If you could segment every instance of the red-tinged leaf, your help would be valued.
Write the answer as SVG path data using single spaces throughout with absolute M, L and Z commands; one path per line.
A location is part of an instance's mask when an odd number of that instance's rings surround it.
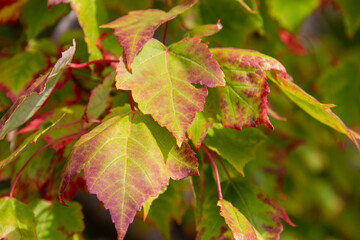
M 341 133 L 345 134 L 348 138 L 352 140 L 358 149 L 360 150 L 360 145 L 356 139 L 352 131 L 343 123 L 341 119 L 329 109 L 335 106 L 331 104 L 323 104 L 318 101 L 313 97 L 309 95 L 294 83 L 293 83 L 291 78 L 286 79 L 286 72 L 275 72 L 273 71 L 268 73 L 270 79 L 277 84 L 284 93 L 294 102 L 306 112 L 311 116 L 319 121 L 324 124 L 336 130 Z
M 289 48 L 292 53 L 302 56 L 307 54 L 307 50 L 306 49 L 300 42 L 297 36 L 292 35 L 291 33 L 285 30 L 279 30 L 279 34 L 280 38 L 285 45 Z
M 90 120 L 95 120 L 99 118 L 101 114 L 105 111 L 107 106 L 108 106 L 108 100 L 110 93 L 111 88 L 115 81 L 116 72 L 112 72 L 104 79 L 103 83 L 98 85 L 97 87 L 92 90 L 90 96 L 88 104 L 86 108 L 85 113 L 89 121 Z
M 15 129 L 24 123 L 31 118 L 47 99 L 54 88 L 63 70 L 72 59 L 75 52 L 75 40 L 72 47 L 62 53 L 62 57 L 58 61 L 50 72 L 38 78 L 24 94 L 18 98 L 14 104 L 2 118 L 0 121 L 0 139 L 3 139 L 6 134 Z
M 49 112 L 47 112 L 41 116 L 33 120 L 25 127 L 20 130 L 16 133 L 18 135 L 24 133 L 30 132 L 34 132 L 38 131 L 40 127 L 41 127 L 44 122 L 52 113 L 50 110 Z
M 154 34 L 156 29 L 162 24 L 174 18 L 185 11 L 193 6 L 198 0 L 184 0 L 181 4 L 174 7 L 169 12 L 165 12 L 161 10 L 156 9 L 152 9 L 133 11 L 128 13 L 128 15 L 122 17 L 114 21 L 107 24 L 100 26 L 103 28 L 111 28 L 115 30 L 114 34 L 118 37 L 120 45 L 124 48 L 124 50 L 126 57 L 126 61 L 128 69 L 132 72 L 132 64 L 135 57 L 145 44 L 152 38 Z
M 22 7 L 23 7 L 28 0 L 5 0 L 0 3 L 0 24 L 5 24 L 11 22 L 15 22 L 19 20 L 20 15 Z
M 225 127 L 240 129 L 244 126 L 256 126 L 256 124 L 263 124 L 271 129 L 273 128 L 267 115 L 267 96 L 270 91 L 267 81 L 266 70 L 274 69 L 284 71 L 286 70 L 279 62 L 274 59 L 262 55 L 255 51 L 227 48 L 218 48 L 216 49 L 211 49 L 215 59 L 218 61 L 225 74 L 225 78 L 226 84 L 225 88 L 219 88 L 220 101 L 221 107 L 222 122 Z
M 222 183 L 224 198 L 231 202 L 251 224 L 259 238 L 262 238 L 266 240 L 278 239 L 280 238 L 280 234 L 283 230 L 282 219 L 292 226 L 296 226 L 291 221 L 282 207 L 274 200 L 267 196 L 258 189 L 259 188 L 243 178 L 238 178 Z
M 187 130 L 188 137 L 189 137 L 197 150 L 199 150 L 200 147 L 202 143 L 206 136 L 208 130 L 212 127 L 213 123 L 208 121 L 207 120 L 204 115 L 203 112 L 198 112 L 200 113 L 197 113 L 194 120 Z
M 185 33 L 185 37 L 196 37 L 201 38 L 211 36 L 215 34 L 220 31 L 223 27 L 220 22 L 220 20 L 217 20 L 219 21 L 215 24 L 200 25 L 192 29 L 186 34 Z
M 69 0 L 48 0 L 47 6 L 49 7 L 47 8 L 50 8 L 57 5 L 61 3 L 69 3 Z
M 155 139 L 145 124 L 141 120 L 140 115 L 133 113 L 122 118 L 118 117 L 112 118 L 97 127 L 87 134 L 83 135 L 73 148 L 70 159 L 66 167 L 63 172 L 60 187 L 60 194 L 64 192 L 66 187 L 74 176 L 83 170 L 89 192 L 97 195 L 100 201 L 104 203 L 105 208 L 109 209 L 114 223 L 118 232 L 118 238 L 123 239 L 129 225 L 133 220 L 137 211 L 141 209 L 143 203 L 149 198 L 157 195 L 161 190 L 169 181 L 169 174 L 166 167 L 162 153 Z
M 197 112 L 203 111 L 207 91 L 206 87 L 197 88 L 191 84 L 199 84 L 211 87 L 224 86 L 223 74 L 217 62 L 212 58 L 211 54 L 206 45 L 200 42 L 201 40 L 197 38 L 189 38 L 173 44 L 168 48 L 158 41 L 154 39 L 150 40 L 144 47 L 135 60 L 133 66 L 133 74 L 130 74 L 127 70 L 122 59 L 118 65 L 116 81 L 116 88 L 124 90 L 132 90 L 134 100 L 138 103 L 140 110 L 146 114 L 150 114 L 161 126 L 165 126 L 176 137 L 177 143 L 180 147 L 185 136 L 185 132 L 194 119 Z
M 14 198 L 5 197 L 0 199 L 0 211 L 2 215 L 0 219 L 0 239 L 8 240 L 23 239 L 33 240 L 37 239 L 36 230 L 36 220 L 34 214 L 30 208 L 26 205 L 19 201 Z
M 34 76 L 46 67 L 46 61 L 45 57 L 42 53 L 38 52 L 34 53 L 28 52 L 22 52 L 15 55 L 9 59 L 4 61 L 0 63 L 0 75 L 2 76 L 0 79 L 0 89 L 5 91 L 5 93 L 14 103 L 18 95 L 23 91 L 25 87 L 29 85 L 33 79 Z
M 0 169 L 11 162 L 12 161 L 32 145 L 36 144 L 39 138 L 40 138 L 45 135 L 56 127 L 59 123 L 65 117 L 66 113 L 62 113 L 61 115 L 57 115 L 57 117 L 56 121 L 52 122 L 49 126 L 39 130 L 25 139 L 22 143 L 16 150 L 11 153 L 11 155 L 1 161 L 0 162 Z
M 221 210 L 220 211 L 221 216 L 223 216 L 227 225 L 228 225 L 232 232 L 235 240 L 257 240 L 258 238 L 255 230 L 250 223 L 242 213 L 228 201 L 222 199 L 218 201 L 218 206 L 219 206 Z
M 195 156 L 196 154 L 192 150 L 188 143 L 184 142 L 180 148 L 178 147 L 174 138 L 166 129 L 161 127 L 149 116 L 144 115 L 146 116 L 142 116 L 142 119 L 147 126 L 150 130 L 157 141 L 166 161 L 166 166 L 170 174 L 170 177 L 175 180 L 179 180 L 195 174 L 199 176 L 197 159 Z

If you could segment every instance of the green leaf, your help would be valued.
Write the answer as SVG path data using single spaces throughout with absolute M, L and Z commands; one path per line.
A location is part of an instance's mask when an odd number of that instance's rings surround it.
M 257 235 L 253 227 L 241 212 L 229 202 L 223 199 L 222 199 L 218 201 L 218 205 L 221 209 L 220 213 L 224 218 L 226 222 L 226 223 L 230 228 L 233 234 L 235 240 L 240 240 L 244 239 L 249 240 L 258 240 Z
M 101 52 L 96 45 L 96 43 L 100 35 L 99 26 L 105 22 L 106 22 L 106 11 L 101 0 L 90 0 L 92 1 L 84 0 L 69 0 L 71 5 L 72 9 L 77 13 L 79 22 L 85 35 L 85 40 L 87 44 L 88 48 L 88 52 L 90 56 L 89 60 L 91 61 L 103 58 Z
M 223 74 L 218 64 L 211 56 L 211 54 L 206 45 L 200 42 L 201 40 L 197 38 L 189 38 L 173 44 L 167 48 L 161 43 L 154 39 L 150 40 L 135 59 L 133 66 L 133 74 L 129 74 L 122 60 L 118 65 L 117 69 L 116 88 L 124 90 L 132 90 L 134 99 L 139 105 L 140 110 L 146 114 L 150 114 L 162 126 L 164 126 L 176 137 L 177 143 L 180 146 L 185 136 L 185 132 L 195 117 L 196 113 L 202 111 L 207 93 L 207 87 L 202 87 L 198 88 L 191 84 L 199 84 L 211 87 L 224 86 Z
M 126 15 L 114 21 L 107 24 L 100 26 L 103 28 L 111 28 L 115 30 L 114 34 L 118 37 L 120 45 L 124 48 L 126 59 L 127 66 L 130 72 L 132 72 L 132 64 L 135 58 L 135 57 L 145 44 L 152 38 L 154 34 L 156 29 L 162 24 L 174 18 L 188 9 L 194 5 L 198 0 L 184 0 L 181 4 L 174 7 L 169 12 L 165 12 L 161 10 L 155 9 L 151 9 L 134 11 L 130 12 Z
M 253 51 L 248 50 L 225 48 L 210 49 L 215 58 L 219 63 L 225 74 L 225 78 L 226 84 L 225 88 L 219 88 L 220 104 L 222 123 L 225 127 L 240 129 L 244 126 L 256 126 L 256 124 L 263 124 L 271 129 L 273 128 L 267 115 L 267 96 L 270 91 L 267 81 L 266 70 L 273 69 L 278 69 L 282 71 L 286 71 L 284 67 L 277 61 L 271 58 Z
M 62 53 L 62 57 L 58 61 L 50 72 L 38 78 L 24 94 L 18 98 L 14 104 L 2 118 L 0 121 L 0 140 L 3 139 L 6 134 L 15 129 L 24 123 L 33 116 L 33 115 L 42 105 L 49 96 L 56 84 L 63 70 L 67 65 L 71 61 L 75 51 L 75 40 L 71 48 Z
M 293 32 L 298 31 L 303 21 L 317 8 L 319 4 L 319 0 L 304 0 L 298 1 L 276 0 L 267 0 L 267 4 L 269 8 L 270 15 L 274 18 L 278 20 L 282 27 L 286 28 L 288 30 Z
M 283 229 L 281 219 L 283 219 L 292 226 L 296 226 L 291 221 L 282 207 L 275 201 L 263 193 L 254 185 L 242 178 L 238 178 L 223 183 L 222 186 L 224 198 L 231 202 L 239 211 L 243 216 L 239 218 L 245 217 L 252 226 L 256 233 L 265 239 L 279 239 L 281 233 Z M 234 211 L 234 208 L 229 208 L 228 211 Z
M 63 206 L 59 201 L 52 202 L 44 200 L 40 200 L 29 204 L 34 212 L 35 216 L 37 220 L 37 224 L 36 229 L 38 233 L 38 240 L 46 239 L 59 240 L 63 240 L 68 239 L 77 233 L 81 233 L 84 229 L 83 215 L 81 209 L 81 204 L 74 202 L 69 203 L 67 207 Z
M 197 113 L 194 119 L 194 120 L 187 130 L 188 137 L 189 137 L 195 146 L 195 147 L 198 151 L 202 143 L 206 136 L 208 129 L 212 127 L 213 123 L 208 121 L 207 120 L 204 115 L 203 112 L 198 112 L 200 113 Z
M 32 211 L 28 206 L 13 198 L 4 197 L 0 199 L 0 211 L 2 215 L 0 219 L 0 238 L 3 239 L 9 240 L 26 239 L 30 240 L 37 239 L 36 231 L 35 226 L 36 228 L 36 221 L 34 215 Z
M 153 5 L 153 1 L 151 0 L 143 0 L 139 1 L 127 0 L 117 1 L 119 0 L 104 0 L 104 3 L 108 9 L 112 9 L 118 12 L 125 14 L 129 12 L 130 11 L 141 9 L 145 9 L 149 8 Z
M 15 0 L 13 1 L 3 1 L 0 10 L 0 24 L 4 24 L 18 21 L 18 19 L 19 19 L 22 7 L 26 4 L 27 0 Z
M 201 38 L 214 35 L 215 34 L 220 31 L 223 27 L 220 22 L 220 20 L 216 23 L 218 24 L 209 24 L 197 26 L 189 31 L 184 37 L 196 37 Z
M 259 130 L 255 128 L 245 128 L 239 131 L 232 129 L 224 128 L 219 124 L 215 124 L 208 132 L 208 134 L 204 141 L 207 147 L 216 152 L 222 157 L 226 159 L 230 163 L 231 163 L 236 170 L 243 175 L 244 175 L 243 169 L 246 163 L 247 163 L 255 158 L 255 150 L 266 138 L 265 134 L 264 134 Z
M 354 36 L 357 30 L 359 29 L 360 25 L 360 18 L 357 10 L 358 10 L 356 6 L 360 3 L 356 0 L 339 0 L 335 3 L 339 4 L 342 12 L 343 17 L 345 20 L 345 24 L 347 32 L 349 36 Z
M 46 67 L 46 60 L 43 54 L 39 52 L 34 53 L 28 52 L 20 52 L 9 59 L 0 63 L 0 75 L 2 76 L 0 80 L 0 89 L 4 91 L 7 96 L 14 102 L 19 94 L 23 91 L 26 86 L 28 86 L 33 79 L 34 76 Z
M 306 112 L 311 116 L 319 121 L 324 124 L 344 134 L 350 138 L 354 143 L 359 150 L 360 146 L 351 130 L 343 123 L 341 119 L 330 110 L 330 108 L 336 106 L 331 104 L 323 104 L 316 100 L 316 99 L 309 95 L 294 83 L 292 81 L 285 78 L 286 72 L 278 73 L 280 72 L 270 72 L 268 75 L 271 80 L 276 83 L 285 94 L 294 102 Z
M 15 148 L 17 149 L 11 153 L 11 155 L 1 161 L 0 162 L 0 169 L 4 167 L 4 166 L 8 164 L 23 153 L 26 149 L 32 145 L 36 144 L 39 138 L 43 137 L 44 136 L 49 132 L 55 128 L 61 120 L 65 117 L 66 113 L 63 113 L 58 119 L 47 127 L 44 127 L 31 135 L 24 140 L 19 147 Z
M 110 95 L 110 91 L 113 84 L 114 84 L 115 80 L 116 73 L 114 71 L 107 76 L 106 76 L 102 84 L 100 84 L 95 88 L 92 91 L 90 95 L 89 101 L 85 111 L 86 115 L 89 120 L 94 120 L 98 119 L 105 110 L 108 105 L 108 99 Z
M 24 6 L 22 10 L 21 21 L 26 27 L 25 33 L 26 33 L 28 39 L 31 39 L 35 37 L 43 30 L 47 27 L 51 26 L 57 22 L 60 18 L 69 12 L 69 7 L 63 4 L 54 7 L 49 10 L 45 1 L 43 0 L 31 0 Z

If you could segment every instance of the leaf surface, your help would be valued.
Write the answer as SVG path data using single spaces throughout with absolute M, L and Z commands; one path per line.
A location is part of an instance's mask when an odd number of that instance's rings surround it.
M 324 124 L 344 134 L 350 138 L 354 143 L 360 151 L 360 146 L 351 130 L 343 123 L 341 119 L 330 110 L 330 108 L 336 106 L 331 104 L 325 104 L 321 103 L 311 96 L 309 95 L 294 83 L 290 80 L 286 79 L 283 75 L 287 73 L 280 73 L 272 72 L 268 74 L 270 79 L 277 84 L 284 93 L 294 102 L 301 108 L 311 116 L 319 121 Z
M 117 230 L 119 239 L 123 239 L 129 225 L 133 220 L 137 211 L 141 209 L 143 203 L 150 197 L 156 196 L 168 182 L 169 176 L 162 153 L 150 131 L 137 115 L 130 114 L 122 118 L 118 117 L 111 118 L 87 134 L 83 135 L 73 148 L 70 160 L 63 172 L 60 188 L 60 193 L 64 192 L 66 187 L 74 176 L 83 169 L 89 191 L 91 193 L 97 194 L 99 200 L 104 203 L 105 208 L 109 209 Z
M 36 228 L 36 221 L 34 215 L 32 211 L 28 206 L 13 198 L 3 197 L 5 198 L 0 198 L 0 211 L 2 215 L 0 219 L 0 238 L 8 240 L 25 239 L 34 240 L 32 239 L 37 239 L 36 231 L 35 226 Z
M 38 110 L 48 97 L 55 86 L 63 70 L 67 65 L 71 61 L 75 51 L 76 46 L 74 40 L 73 46 L 69 48 L 69 49 L 62 53 L 62 57 L 58 61 L 50 72 L 38 78 L 24 94 L 18 98 L 14 104 L 2 118 L 0 121 L 0 139 L 3 139 L 6 134 L 15 129 L 24 123 L 33 116 L 34 113 Z
M 71 5 L 72 9 L 77 13 L 79 22 L 83 31 L 85 35 L 85 41 L 88 47 L 88 52 L 90 56 L 89 59 L 90 61 L 95 60 L 102 59 L 102 55 L 101 52 L 96 45 L 97 40 L 100 36 L 100 32 L 99 27 L 106 19 L 106 12 L 102 1 L 98 0 L 90 0 L 92 1 L 84 0 L 69 0 Z
M 12 0 L 14 1 L 10 1 L 2 2 L 0 6 L 0 24 L 4 24 L 18 21 L 20 16 L 22 7 L 25 5 L 28 0 Z
M 349 36 L 354 36 L 356 32 L 359 29 L 360 25 L 360 19 L 357 8 L 358 2 L 357 0 L 341 0 L 335 2 L 340 5 L 343 17 L 344 17 L 345 21 L 346 29 Z
M 174 7 L 169 12 L 165 12 L 161 10 L 156 9 L 152 9 L 133 11 L 128 13 L 128 15 L 121 17 L 114 21 L 107 24 L 100 26 L 103 28 L 111 28 L 115 30 L 114 34 L 118 37 L 120 45 L 124 48 L 124 50 L 126 57 L 126 61 L 128 69 L 132 72 L 132 64 L 135 57 L 145 44 L 152 38 L 154 34 L 156 29 L 162 24 L 174 18 L 188 9 L 194 5 L 198 0 L 184 0 L 181 4 Z
M 69 0 L 48 0 L 48 4 L 47 2 L 48 8 L 50 8 L 57 5 L 61 3 L 69 3 Z
M 201 38 L 214 35 L 215 34 L 220 31 L 223 27 L 220 22 L 220 20 L 216 23 L 218 24 L 209 24 L 197 26 L 192 29 L 186 34 L 185 33 L 185 37 L 196 37 Z
M 69 203 L 68 207 L 62 206 L 60 202 L 56 201 L 52 203 L 52 202 L 44 200 L 39 200 L 30 204 L 33 209 L 37 222 L 36 230 L 37 230 L 39 240 L 45 239 L 49 239 L 58 240 L 67 239 L 77 233 L 81 233 L 84 229 L 83 215 L 81 209 L 81 204 L 74 202 Z
M 227 225 L 228 225 L 232 232 L 235 240 L 244 240 L 242 239 L 251 240 L 258 240 L 255 230 L 243 214 L 235 207 L 229 202 L 223 199 L 218 201 L 218 205 L 221 209 L 220 213 L 224 218 Z
M 28 52 L 22 52 L 15 55 L 9 59 L 0 63 L 0 72 L 1 76 L 0 83 L 0 89 L 4 91 L 7 96 L 14 102 L 19 94 L 23 91 L 26 86 L 33 80 L 34 75 L 38 73 L 46 67 L 46 60 L 43 54 L 39 52 L 34 53 Z
M 92 90 L 90 96 L 88 104 L 85 111 L 86 115 L 89 120 L 96 120 L 105 111 L 108 104 L 108 99 L 110 95 L 110 91 L 112 86 L 115 81 L 116 72 L 112 72 L 104 79 L 103 83 L 98 85 L 97 87 Z
M 201 40 L 197 38 L 189 38 L 173 44 L 168 48 L 154 38 L 147 43 L 134 61 L 133 74 L 129 74 L 122 60 L 117 66 L 116 88 L 124 90 L 132 90 L 134 99 L 139 105 L 140 110 L 146 114 L 150 114 L 162 126 L 164 126 L 176 137 L 177 143 L 180 146 L 185 136 L 185 132 L 195 117 L 196 113 L 202 111 L 207 93 L 207 87 L 198 88 L 191 84 L 199 84 L 211 87 L 224 86 L 223 74 L 218 64 L 211 56 L 211 54 L 206 45 L 200 42 Z
M 57 22 L 60 18 L 69 12 L 69 7 L 63 4 L 54 7 L 49 10 L 45 1 L 41 0 L 31 0 L 23 7 L 21 17 L 21 21 L 26 27 L 25 31 L 28 39 L 31 39 L 35 37 L 43 30 L 47 27 L 51 26 Z
M 240 129 L 244 126 L 256 126 L 256 124 L 263 124 L 271 129 L 273 128 L 267 115 L 267 96 L 270 91 L 267 81 L 266 70 L 275 69 L 281 71 L 286 71 L 284 67 L 276 60 L 261 54 L 255 51 L 227 48 L 210 49 L 215 59 L 218 61 L 225 74 L 225 78 L 226 84 L 225 88 L 219 88 L 220 105 L 223 125 L 231 128 Z
M 222 157 L 226 159 L 230 163 L 231 163 L 236 170 L 243 175 L 244 175 L 243 169 L 246 163 L 247 163 L 255 158 L 255 151 L 259 144 L 261 144 L 266 138 L 265 134 L 264 134 L 259 130 L 255 128 L 245 128 L 239 131 L 232 129 L 224 128 L 219 124 L 215 124 L 208 132 L 208 134 L 204 141 L 206 145 L 212 150 L 216 152 Z
M 243 178 L 238 178 L 222 183 L 224 198 L 231 202 L 234 208 L 237 208 L 239 212 L 243 215 L 252 226 L 256 233 L 264 239 L 279 239 L 281 233 L 283 229 L 281 219 L 284 219 L 290 226 L 296 226 L 291 221 L 282 207 L 272 199 L 270 197 L 266 196 L 254 185 Z M 234 209 L 229 208 L 229 210 L 234 211 Z

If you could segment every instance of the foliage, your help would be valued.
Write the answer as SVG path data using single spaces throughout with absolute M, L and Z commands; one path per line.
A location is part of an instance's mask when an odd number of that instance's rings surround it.
M 209 239 L 309 239 L 357 239 L 358 233 L 360 191 L 353 184 L 359 180 L 359 135 L 356 131 L 360 128 L 359 73 L 359 21 L 355 2 L 350 0 L 312 0 L 300 1 L 270 0 L 166 0 L 115 1 L 111 0 L 13 0 L 0 3 L 0 213 L 0 239 L 76 239 L 89 238 L 80 204 L 76 202 L 79 191 L 95 194 L 109 212 L 116 229 L 118 239 L 130 238 L 129 227 L 138 216 L 157 229 L 165 239 L 171 239 L 172 234 L 182 234 L 184 238 Z M 76 15 L 75 29 L 68 26 L 65 33 L 60 29 Z M 172 232 L 174 224 L 181 227 L 181 233 Z M 320 19 L 327 27 L 312 24 Z M 316 98 L 330 103 L 321 103 Z

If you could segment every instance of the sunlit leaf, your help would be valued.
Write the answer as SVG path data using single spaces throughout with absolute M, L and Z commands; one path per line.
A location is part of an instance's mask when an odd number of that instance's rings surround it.
M 200 38 L 214 35 L 215 34 L 220 31 L 223 27 L 220 22 L 220 20 L 216 23 L 218 24 L 213 24 L 201 25 L 194 28 L 189 31 L 184 37 L 196 37 Z
M 162 24 L 174 18 L 185 11 L 192 6 L 198 1 L 196 0 L 184 0 L 181 4 L 174 7 L 169 12 L 165 12 L 161 10 L 155 9 L 151 9 L 134 11 L 130 12 L 126 15 L 114 21 L 107 24 L 100 26 L 103 28 L 111 28 L 115 30 L 114 34 L 118 37 L 120 45 L 124 48 L 124 50 L 126 57 L 126 61 L 128 69 L 132 72 L 132 64 L 136 55 L 148 41 L 152 38 L 154 34 L 156 29 Z
M 251 240 L 256 240 L 258 239 L 255 231 L 252 226 L 243 214 L 235 207 L 229 202 L 223 199 L 222 199 L 218 201 L 218 206 L 219 206 L 221 210 L 220 211 L 221 216 L 223 216 L 227 224 L 231 230 L 233 234 L 235 240 L 244 240 L 242 239 Z
M 30 204 L 33 209 L 37 222 L 36 230 L 37 230 L 39 240 L 45 239 L 49 239 L 60 240 L 67 239 L 77 233 L 81 233 L 84 229 L 83 215 L 81 211 L 81 204 L 74 202 L 70 202 L 68 207 L 63 206 L 59 201 L 52 202 L 43 200 L 39 200 Z
M 207 121 L 203 113 L 202 112 L 198 112 L 200 113 L 197 113 L 194 120 L 187 130 L 188 137 L 190 138 L 192 142 L 195 146 L 197 150 L 200 148 L 202 142 L 205 138 L 208 130 L 214 124 L 211 122 Z
M 63 52 L 61 57 L 50 72 L 38 78 L 24 94 L 18 98 L 14 104 L 2 118 L 0 121 L 0 139 L 3 139 L 6 134 L 11 131 L 15 129 L 24 123 L 33 116 L 33 115 L 42 105 L 48 97 L 55 86 L 63 70 L 67 65 L 71 61 L 75 51 L 75 40 L 74 45 L 64 52 Z
M 85 35 L 85 40 L 88 46 L 89 60 L 93 60 L 102 59 L 102 55 L 101 52 L 96 45 L 96 42 L 100 36 L 100 31 L 98 27 L 106 21 L 106 13 L 105 9 L 101 0 L 90 0 L 92 1 L 84 0 L 69 0 L 71 5 L 72 9 L 77 13 L 79 22 Z
M 267 115 L 267 96 L 270 91 L 267 81 L 266 70 L 275 69 L 285 71 L 285 69 L 278 61 L 260 54 L 254 51 L 228 48 L 217 48 L 211 50 L 215 58 L 219 63 L 225 74 L 225 78 L 226 84 L 225 88 L 219 88 L 220 103 L 223 126 L 233 128 L 240 129 L 244 126 L 256 126 L 256 124 L 263 124 L 271 129 L 273 128 Z
M 124 62 L 120 62 L 117 69 L 116 88 L 126 90 L 132 90 L 134 99 L 139 105 L 140 110 L 146 114 L 151 114 L 156 121 L 162 126 L 165 126 L 176 137 L 177 143 L 180 146 L 185 136 L 186 130 L 195 117 L 196 113 L 202 111 L 207 93 L 207 87 L 198 88 L 191 84 L 199 84 L 211 87 L 224 86 L 223 74 L 218 64 L 212 57 L 206 45 L 200 42 L 199 38 L 189 38 L 173 44 L 168 48 L 155 39 L 149 41 L 134 61 L 133 70 L 133 74 L 130 74 L 125 67 Z
M 36 230 L 36 221 L 34 215 L 32 211 L 28 206 L 13 198 L 4 197 L 0 199 L 0 211 L 2 216 L 0 219 L 0 239 L 12 240 L 23 239 L 33 240 L 37 239 Z

